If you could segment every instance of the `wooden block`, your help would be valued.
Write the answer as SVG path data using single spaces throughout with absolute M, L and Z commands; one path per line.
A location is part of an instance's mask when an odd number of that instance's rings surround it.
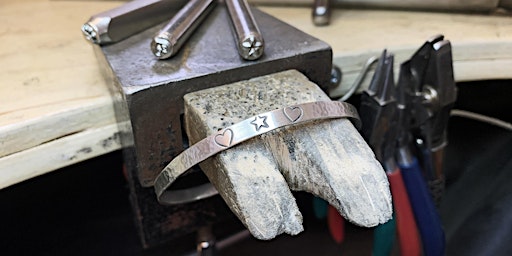
M 232 210 L 257 239 L 270 239 L 282 233 L 296 234 L 302 231 L 302 217 L 289 189 L 310 192 L 326 200 L 332 205 L 347 219 L 358 225 L 369 227 L 384 223 L 391 217 L 392 209 L 388 182 L 384 172 L 372 152 L 352 124 L 346 118 L 313 122 L 282 128 L 252 139 L 225 151 L 203 162 L 200 166 Z M 185 95 L 185 127 L 191 143 L 196 142 L 218 130 L 260 113 L 300 103 L 330 100 L 326 94 L 298 71 L 291 70 L 204 90 Z

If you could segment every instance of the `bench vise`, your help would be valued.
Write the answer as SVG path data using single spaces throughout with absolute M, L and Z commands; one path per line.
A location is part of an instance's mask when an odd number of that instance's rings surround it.
M 171 160 L 189 145 L 183 127 L 183 96 L 188 93 L 290 69 L 298 70 L 310 80 L 325 90 L 330 81 L 332 62 L 332 51 L 329 45 L 292 27 L 287 24 L 254 8 L 253 15 L 258 22 L 267 46 L 264 54 L 258 61 L 245 61 L 236 52 L 237 47 L 233 38 L 226 8 L 216 8 L 206 19 L 185 44 L 177 55 L 167 60 L 159 60 L 154 57 L 149 46 L 152 37 L 162 25 L 156 26 L 117 43 L 104 46 L 95 46 L 97 57 L 101 63 L 115 100 L 115 111 L 122 135 L 126 168 L 131 192 L 131 199 L 142 241 L 145 247 L 149 247 L 190 234 L 201 227 L 233 219 L 229 210 L 218 196 L 196 202 L 166 206 L 162 206 L 157 202 L 152 186 L 157 175 Z M 197 172 L 193 178 L 183 181 L 182 187 L 197 185 L 198 180 L 207 181 L 202 172 Z

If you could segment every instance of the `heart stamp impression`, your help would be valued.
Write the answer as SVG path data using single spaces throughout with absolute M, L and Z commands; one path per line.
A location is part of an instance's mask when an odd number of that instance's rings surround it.
M 291 106 L 293 107 L 287 107 L 283 109 L 284 114 L 288 119 L 290 122 L 294 123 L 298 121 L 302 116 L 303 114 L 303 109 L 299 107 L 295 106 Z
M 231 129 L 227 129 L 221 134 L 217 134 L 214 139 L 215 143 L 220 146 L 224 147 L 228 147 L 231 146 L 233 139 L 233 132 Z

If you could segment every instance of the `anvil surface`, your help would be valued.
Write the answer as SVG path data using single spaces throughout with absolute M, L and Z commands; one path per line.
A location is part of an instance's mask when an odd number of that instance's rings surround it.
M 167 60 L 158 60 L 150 51 L 150 41 L 163 24 L 152 28 L 118 43 L 96 48 L 99 59 L 105 65 L 104 70 L 114 86 L 114 92 L 122 99 L 120 105 L 116 107 L 116 114 L 119 122 L 130 120 L 131 126 L 130 138 L 125 138 L 123 142 L 124 146 L 135 146 L 135 157 L 133 165 L 137 169 L 139 180 L 143 186 L 152 186 L 155 177 L 172 158 L 183 150 L 183 136 L 180 116 L 183 112 L 183 94 L 289 69 L 299 70 L 311 80 L 321 86 L 325 86 L 329 81 L 332 62 L 332 50 L 326 43 L 306 34 L 271 16 L 253 8 L 253 13 L 266 43 L 264 55 L 258 61 L 245 61 L 238 54 L 228 14 L 224 5 L 219 4 L 184 45 L 176 56 Z

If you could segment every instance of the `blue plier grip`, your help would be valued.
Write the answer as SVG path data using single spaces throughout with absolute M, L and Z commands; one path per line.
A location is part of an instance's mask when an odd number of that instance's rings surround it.
M 440 218 L 438 214 L 433 201 L 428 191 L 428 188 L 424 179 L 417 159 L 412 157 L 412 161 L 408 164 L 400 163 L 400 167 L 402 171 L 402 175 L 404 182 L 416 220 L 424 250 L 425 256 L 442 256 L 445 252 L 445 237 Z

